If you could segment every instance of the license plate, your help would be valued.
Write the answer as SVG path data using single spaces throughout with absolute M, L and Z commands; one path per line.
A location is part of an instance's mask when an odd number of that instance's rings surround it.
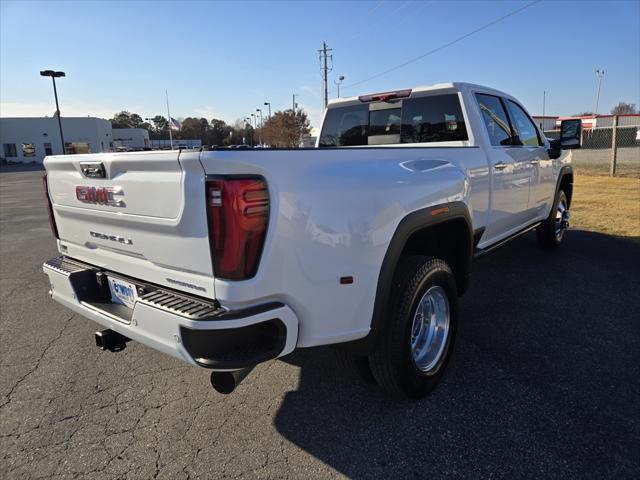
M 111 300 L 115 303 L 122 304 L 132 309 L 137 298 L 137 287 L 133 284 L 116 278 L 108 277 L 108 281 L 111 294 Z

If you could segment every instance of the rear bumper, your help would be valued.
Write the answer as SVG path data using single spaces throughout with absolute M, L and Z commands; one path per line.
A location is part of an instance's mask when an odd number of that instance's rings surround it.
M 246 367 L 290 353 L 296 346 L 298 334 L 298 319 L 289 307 L 279 302 L 274 302 L 234 311 L 226 310 L 215 301 L 202 299 L 114 274 L 144 288 L 145 293 L 139 297 L 132 309 L 111 303 L 109 294 L 105 294 L 101 276 L 107 273 L 103 269 L 64 257 L 56 257 L 43 264 L 43 270 L 49 277 L 52 298 L 74 311 L 133 340 L 192 364 L 215 370 L 232 370 Z

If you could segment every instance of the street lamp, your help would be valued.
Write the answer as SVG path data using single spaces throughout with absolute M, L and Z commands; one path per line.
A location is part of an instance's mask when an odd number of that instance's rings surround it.
M 60 114 L 55 78 L 66 77 L 65 72 L 59 71 L 47 70 L 40 71 L 40 76 L 50 77 L 52 78 L 56 108 L 56 114 L 58 118 L 59 129 L 61 142 L 62 146 L 62 154 L 66 153 Z
M 260 127 L 261 129 L 263 125 L 263 121 L 262 110 L 258 108 L 258 109 L 255 110 L 260 113 Z
M 250 113 L 251 117 L 253 117 L 253 125 L 254 129 L 257 128 L 257 115 L 253 113 Z
M 596 77 L 598 80 L 598 86 L 597 95 L 596 99 L 595 112 L 594 112 L 596 116 L 598 115 L 599 103 L 599 101 L 601 89 L 602 80 L 606 71 L 598 69 L 595 72 Z
M 268 106 L 268 117 L 270 120 L 271 116 L 271 103 L 269 102 L 264 102 L 264 105 L 267 106 Z
M 340 86 L 345 77 L 344 75 L 341 75 L 337 81 L 334 80 L 334 82 L 337 86 L 337 95 L 339 99 L 340 97 Z

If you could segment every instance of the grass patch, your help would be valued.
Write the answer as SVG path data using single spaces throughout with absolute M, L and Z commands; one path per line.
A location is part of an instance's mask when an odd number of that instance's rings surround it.
M 571 228 L 592 231 L 630 239 L 640 244 L 640 179 L 577 174 L 574 177 L 574 191 L 571 208 Z

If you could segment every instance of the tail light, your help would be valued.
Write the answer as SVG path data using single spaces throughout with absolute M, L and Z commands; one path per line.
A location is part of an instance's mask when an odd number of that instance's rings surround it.
M 49 222 L 52 232 L 56 239 L 59 239 L 59 237 L 54 215 L 53 213 L 53 209 L 49 193 L 48 184 L 48 179 L 46 173 L 43 177 L 43 187 L 45 198 L 48 214 Z
M 264 244 L 269 216 L 269 198 L 266 182 L 260 178 L 217 178 L 206 181 L 206 189 L 209 235 L 215 277 L 233 280 L 242 280 L 255 276 Z

